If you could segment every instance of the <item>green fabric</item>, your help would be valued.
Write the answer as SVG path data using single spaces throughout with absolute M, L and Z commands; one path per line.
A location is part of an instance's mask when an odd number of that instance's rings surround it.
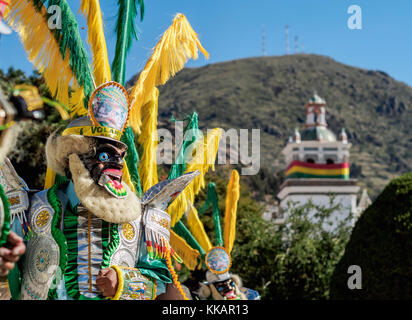
M 55 184 L 62 185 L 60 184 L 64 184 L 70 182 L 70 181 L 67 177 L 63 176 L 60 175 L 56 173 L 55 178 Z
M 9 285 L 9 289 L 13 300 L 20 300 L 21 294 L 21 267 L 22 259 L 20 259 L 15 265 L 15 267 L 11 270 L 7 276 L 8 281 Z
M 110 267 L 110 260 L 113 254 L 119 245 L 120 241 L 118 230 L 118 225 L 113 223 L 111 223 L 109 228 L 108 223 L 103 221 L 102 239 L 103 243 L 103 260 L 101 268 L 106 268 Z M 110 242 L 108 242 L 108 239 L 110 239 Z
M 1 184 L 0 185 L 0 201 L 2 201 L 3 205 L 3 209 L 4 215 L 3 219 L 4 221 L 3 226 L 1 231 L 0 229 L 0 246 L 1 246 L 6 243 L 10 230 L 10 209 L 8 199 Z
M 188 244 L 194 249 L 198 250 L 202 257 L 204 257 L 206 253 L 205 251 L 200 245 L 194 237 L 189 230 L 183 223 L 180 219 L 175 225 L 176 226 L 172 227 L 173 231 L 180 236 L 185 239 Z
M 131 127 L 127 127 L 121 139 L 121 141 L 125 143 L 128 147 L 126 158 L 125 158 L 129 172 L 131 181 L 137 192 L 140 197 L 141 197 L 143 193 L 140 180 L 140 176 L 138 170 L 139 156 L 135 146 L 134 137 L 134 133 Z
M 66 269 L 64 275 L 66 291 L 69 296 L 74 299 L 79 300 L 81 295 L 80 296 L 79 289 L 77 279 L 78 276 L 77 271 L 77 264 L 78 248 L 77 235 L 78 217 L 76 208 L 73 213 L 70 205 L 67 205 L 65 211 L 63 220 L 64 226 L 64 235 L 66 239 L 67 243 L 67 249 L 68 253 L 67 255 L 68 261 Z
M 223 246 L 223 238 L 222 234 L 220 216 L 220 212 L 218 206 L 218 197 L 216 189 L 216 185 L 212 182 L 210 182 L 208 186 L 207 193 L 207 195 L 205 203 L 199 211 L 198 210 L 199 214 L 203 214 L 210 206 L 211 204 L 212 208 L 212 215 L 214 226 L 217 246 Z
M 146 243 L 143 238 L 141 238 L 140 247 L 140 251 L 137 264 L 136 263 L 136 268 L 138 268 L 143 275 L 148 276 L 163 282 L 168 283 L 172 283 L 172 277 L 164 259 L 151 259 L 148 254 L 147 249 Z
M 119 82 L 124 86 L 126 69 L 126 56 L 132 45 L 133 38 L 138 40 L 138 32 L 137 27 L 134 21 L 136 19 L 138 12 L 138 5 L 140 8 L 140 19 L 143 20 L 144 12 L 144 0 L 118 0 L 118 8 L 119 6 L 115 31 L 117 36 L 115 52 L 115 56 L 112 65 L 112 70 L 113 80 Z
M 65 58 L 67 51 L 70 53 L 69 64 L 80 86 L 83 86 L 85 96 L 84 101 L 84 105 L 87 110 L 88 106 L 88 102 L 94 87 L 91 68 L 90 69 L 89 59 L 79 32 L 77 21 L 66 0 L 31 0 L 38 12 L 43 4 L 47 8 L 53 5 L 58 6 L 61 10 L 61 29 L 53 29 L 51 30 L 60 49 L 63 59 Z M 47 13 L 45 19 L 48 20 L 54 13 L 52 9 L 51 13 Z
M 62 179 L 59 183 L 55 183 L 47 192 L 47 196 L 48 200 L 54 211 L 51 227 L 51 233 L 54 239 L 59 246 L 60 256 L 59 266 L 61 270 L 61 274 L 64 274 L 66 268 L 67 262 L 67 245 L 65 237 L 63 233 L 60 229 L 60 225 L 62 216 L 62 209 L 60 201 L 56 193 L 57 189 L 62 185 L 67 184 Z M 57 297 L 56 289 L 60 279 L 55 278 L 53 281 L 53 289 L 49 290 L 48 299 L 56 299 Z
M 322 175 L 310 174 L 298 172 L 294 172 L 286 177 L 286 179 L 297 178 L 315 178 L 334 179 L 339 179 L 348 180 L 350 179 L 348 174 L 338 175 Z
M 183 131 L 183 137 L 184 138 L 188 131 L 191 130 L 193 131 L 192 138 L 189 140 L 185 140 L 183 139 L 182 144 L 181 148 L 179 150 L 174 163 L 171 168 L 169 172 L 168 179 L 174 179 L 181 176 L 185 172 L 186 168 L 186 160 L 184 156 L 186 151 L 188 147 L 198 139 L 200 135 L 198 124 L 198 114 L 194 111 L 191 116 L 185 119 L 179 121 L 190 120 L 186 126 Z M 179 120 L 172 119 L 172 121 L 177 121 Z

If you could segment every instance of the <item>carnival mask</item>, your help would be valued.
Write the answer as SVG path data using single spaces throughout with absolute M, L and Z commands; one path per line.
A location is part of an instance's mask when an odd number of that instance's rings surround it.
M 117 198 L 123 198 L 127 196 L 127 192 L 123 184 L 122 179 L 123 159 L 126 155 L 127 147 L 124 143 L 102 138 L 96 138 L 97 144 L 95 149 L 95 153 L 87 155 L 81 155 L 80 157 L 95 183 L 102 187 L 111 195 Z
M 224 281 L 222 281 L 213 283 L 213 284 L 218 292 L 225 298 L 229 300 L 232 300 L 237 298 L 236 289 L 236 284 L 232 278 L 229 279 Z

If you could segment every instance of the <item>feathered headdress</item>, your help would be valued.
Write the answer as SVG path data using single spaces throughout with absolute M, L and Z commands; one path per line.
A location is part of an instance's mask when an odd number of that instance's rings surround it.
M 172 229 L 171 245 L 179 254 L 190 271 L 196 268 L 201 268 L 203 262 L 212 273 L 219 275 L 223 275 L 227 273 L 231 265 L 230 251 L 232 251 L 236 232 L 236 223 L 237 205 L 239 198 L 239 192 L 240 188 L 239 179 L 239 175 L 236 170 L 232 170 L 229 182 L 227 186 L 226 193 L 224 224 L 223 233 L 221 226 L 221 216 L 218 204 L 218 195 L 216 190 L 216 186 L 213 182 L 209 183 L 207 190 L 206 200 L 203 206 L 197 211 L 191 202 L 187 211 L 187 226 L 180 219 Z M 212 215 L 214 227 L 215 239 L 215 246 L 213 246 L 211 241 L 206 232 L 204 226 L 198 215 L 203 213 L 211 207 L 212 209 Z
M 13 0 L 4 12 L 5 20 L 18 34 L 31 62 L 42 75 L 54 99 L 63 105 L 67 106 L 72 119 L 83 117 L 90 119 L 91 123 L 82 128 L 74 125 L 68 127 L 64 134 L 89 135 L 93 136 L 101 135 L 119 140 L 128 146 L 123 175 L 125 182 L 140 195 L 158 182 L 156 160 L 156 146 L 157 114 L 158 86 L 162 85 L 183 68 L 189 58 L 197 59 L 199 50 L 208 58 L 208 53 L 201 45 L 197 35 L 183 14 L 176 14 L 172 23 L 160 39 L 136 82 L 132 87 L 129 94 L 124 90 L 126 69 L 126 58 L 134 39 L 138 38 L 136 19 L 140 11 L 140 21 L 144 15 L 144 0 L 118 0 L 118 13 L 116 27 L 117 40 L 114 58 L 110 68 L 103 26 L 102 12 L 98 0 L 81 0 L 80 10 L 87 21 L 88 29 L 88 41 L 92 55 L 92 66 L 81 38 L 75 16 L 71 10 L 67 0 Z M 184 143 L 179 152 L 179 162 L 174 165 L 168 178 L 177 178 L 185 173 L 198 170 L 200 174 L 177 198 L 169 208 L 172 227 L 180 219 L 189 204 L 204 185 L 204 174 L 213 167 L 222 130 L 216 128 L 205 137 L 198 135 L 189 143 Z M 101 113 L 99 108 L 102 103 L 126 116 L 117 118 Z M 46 174 L 45 188 L 51 187 L 54 183 L 56 175 L 49 167 Z M 56 6 L 61 10 L 58 21 L 59 27 L 50 27 L 49 23 L 54 17 Z M 186 149 L 191 143 L 195 156 L 190 161 L 182 158 Z M 197 114 L 189 122 L 186 129 L 197 128 Z

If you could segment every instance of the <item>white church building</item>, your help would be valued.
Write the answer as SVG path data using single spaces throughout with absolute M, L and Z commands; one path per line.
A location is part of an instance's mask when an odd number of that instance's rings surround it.
M 332 131 L 327 128 L 326 115 L 326 102 L 315 93 L 306 105 L 306 121 L 304 129 L 300 132 L 297 128 L 282 151 L 285 159 L 286 169 L 286 178 L 277 196 L 279 203 L 276 216 L 277 222 L 282 222 L 288 210 L 288 205 L 293 204 L 302 205 L 307 203 L 311 200 L 312 204 L 329 207 L 332 194 L 334 198 L 334 204 L 340 204 L 339 212 L 333 214 L 334 218 L 346 217 L 350 211 L 353 215 L 353 223 L 359 215 L 371 202 L 365 189 L 358 202 L 360 190 L 356 179 L 351 179 L 349 170 L 350 152 L 351 145 L 343 128 L 340 133 L 338 139 Z

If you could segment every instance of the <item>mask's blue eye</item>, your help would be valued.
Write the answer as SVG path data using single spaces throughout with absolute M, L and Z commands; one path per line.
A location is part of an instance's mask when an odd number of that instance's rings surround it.
M 223 291 L 223 287 L 219 287 L 218 290 L 219 291 Z
M 107 161 L 109 158 L 109 154 L 105 152 L 101 152 L 99 155 L 99 160 L 103 162 Z

